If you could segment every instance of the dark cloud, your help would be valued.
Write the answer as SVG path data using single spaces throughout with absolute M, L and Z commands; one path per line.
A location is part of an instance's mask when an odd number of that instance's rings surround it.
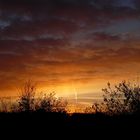
M 96 32 L 98 33 L 93 33 L 90 37 L 96 41 L 116 41 L 121 40 L 121 37 L 117 35 L 113 35 L 101 32 Z
M 2 90 L 6 88 L 12 88 L 15 83 L 33 77 L 35 80 L 42 81 L 52 82 L 57 84 L 68 83 L 73 80 L 79 82 L 84 83 L 101 78 L 110 78 L 114 75 L 118 76 L 125 71 L 125 66 L 136 64 L 139 70 L 140 51 L 139 47 L 139 32 L 135 30 L 139 30 L 139 22 L 138 22 L 140 14 L 138 6 L 140 1 L 131 1 L 125 0 L 125 2 L 113 0 L 19 0 L 0 0 L 0 74 L 1 78 L 0 83 L 0 89 Z M 133 68 L 128 68 L 128 71 L 135 71 L 135 69 L 131 70 Z M 125 26 L 125 30 L 121 29 Z M 131 6 L 132 3 L 136 5 Z
M 71 38 L 72 35 L 77 32 L 81 32 L 84 30 L 93 30 L 96 28 L 104 26 L 108 26 L 117 20 L 120 20 L 130 18 L 136 18 L 140 15 L 138 11 L 129 7 L 121 7 L 113 0 L 87 0 L 89 1 L 81 0 L 53 0 L 55 1 L 47 0 L 40 0 L 42 1 L 36 0 L 35 1 L 29 0 L 30 1 L 25 0 L 19 1 L 15 0 L 11 2 L 12 1 L 0 1 L 0 18 L 1 16 L 0 25 L 0 36 L 2 36 L 2 39 L 13 38 L 20 39 L 25 38 L 30 39 L 34 38 L 39 38 L 43 35 L 48 35 L 66 37 Z
M 140 10 L 140 1 L 138 0 L 134 0 L 135 7 L 139 10 Z

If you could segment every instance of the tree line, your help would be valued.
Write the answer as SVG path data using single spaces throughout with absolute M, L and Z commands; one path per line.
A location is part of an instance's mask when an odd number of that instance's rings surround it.
M 99 103 L 93 103 L 92 106 L 86 108 L 84 112 L 86 113 L 95 114 L 100 113 L 110 115 L 130 114 L 136 113 L 140 113 L 140 89 L 139 84 L 133 84 L 129 82 L 123 81 L 113 87 L 112 87 L 110 83 L 108 83 L 106 88 L 102 89 L 103 93 L 103 102 Z M 67 108 L 68 102 L 64 99 L 55 97 L 55 93 L 53 92 L 49 94 L 42 93 L 42 97 L 38 97 L 38 98 L 35 97 L 37 93 L 36 86 L 36 84 L 35 84 L 29 80 L 24 85 L 21 89 L 20 91 L 20 95 L 17 101 L 11 104 L 8 110 L 7 103 L 3 101 L 5 100 L 0 99 L 0 112 L 52 112 L 67 113 L 66 106 Z

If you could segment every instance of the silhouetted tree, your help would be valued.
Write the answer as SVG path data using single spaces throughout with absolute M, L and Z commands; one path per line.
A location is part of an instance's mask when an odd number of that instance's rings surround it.
M 104 104 L 106 107 L 108 113 L 110 114 L 114 114 L 129 113 L 140 112 L 140 88 L 138 84 L 134 84 L 134 85 L 129 82 L 124 81 L 120 83 L 113 88 L 112 89 L 110 83 L 108 83 L 108 87 L 102 90 L 105 94 L 103 95 L 104 99 Z
M 21 91 L 18 104 L 19 104 L 18 108 L 19 106 L 19 111 L 27 111 L 25 112 L 33 111 L 34 110 L 34 106 L 35 98 L 34 99 L 36 92 L 36 85 L 32 82 L 30 81 L 31 80 L 27 81 L 21 90 Z
M 49 94 L 46 95 L 47 94 L 41 93 L 45 95 L 43 97 L 36 98 L 38 97 L 35 98 L 36 90 L 36 86 L 33 82 L 29 81 L 27 81 L 21 91 L 21 92 L 18 103 L 18 111 L 23 111 L 28 112 L 33 111 L 50 112 L 66 112 L 66 110 L 67 102 L 61 98 L 57 98 L 55 97 L 55 93 L 53 92 Z M 14 112 L 17 112 L 17 108 L 14 104 L 12 108 Z

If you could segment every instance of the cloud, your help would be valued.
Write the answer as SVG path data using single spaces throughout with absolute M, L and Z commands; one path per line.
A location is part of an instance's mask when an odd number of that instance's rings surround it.
M 121 37 L 119 35 L 115 35 L 109 34 L 102 32 L 98 32 L 94 33 L 90 35 L 89 36 L 96 41 L 117 41 L 121 40 Z
M 126 4 L 118 2 L 114 0 L 53 0 L 24 0 L 20 1 L 14 0 L 13 1 L 7 0 L 1 0 L 0 3 L 0 72 L 1 80 L 0 89 L 3 90 L 7 88 L 11 88 L 16 84 L 18 85 L 21 81 L 31 77 L 37 81 L 41 81 L 52 82 L 56 84 L 67 84 L 71 81 L 76 81 L 79 83 L 90 83 L 90 84 L 99 79 L 105 79 L 114 77 L 118 77 L 125 73 L 127 67 L 127 72 L 134 72 L 140 68 L 139 63 L 140 55 L 139 43 L 140 45 L 139 36 L 139 32 L 135 32 L 139 27 L 139 21 L 138 23 L 140 12 L 134 5 L 133 7 L 127 2 Z M 134 64 L 137 68 L 129 67 Z
M 30 1 L 28 2 L 24 0 L 19 2 L 17 1 L 13 2 L 7 1 L 6 2 L 2 1 L 1 3 L 2 3 L 0 7 L 1 11 L 1 18 L 5 20 L 7 20 L 2 22 L 6 22 L 10 20 L 11 24 L 11 26 L 17 26 L 17 28 L 24 28 L 23 26 L 29 30 L 31 29 L 26 26 L 31 26 L 34 32 L 34 28 L 36 29 L 35 31 L 39 28 L 43 26 L 50 28 L 49 25 L 50 27 L 49 21 L 51 21 L 52 28 L 51 29 L 55 27 L 54 31 L 55 30 L 58 29 L 53 25 L 56 24 L 60 27 L 64 25 L 64 30 L 69 29 L 67 25 L 65 28 L 65 24 L 80 24 L 84 23 L 88 25 L 89 24 L 93 23 L 98 24 L 104 23 L 105 21 L 108 23 L 113 20 L 125 18 L 138 17 L 140 13 L 136 10 L 129 7 L 119 7 L 115 5 L 115 1 L 113 0 L 102 0 L 96 1 L 98 0 L 79 1 L 79 0 L 74 1 L 62 0 L 48 1 Z M 71 27 L 70 30 L 72 29 Z

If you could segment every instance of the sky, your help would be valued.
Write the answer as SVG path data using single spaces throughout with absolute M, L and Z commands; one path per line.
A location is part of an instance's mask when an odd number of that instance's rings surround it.
M 39 89 L 45 92 L 50 92 L 55 91 L 58 96 L 70 98 L 78 98 L 82 103 L 87 103 L 95 99 L 99 99 L 102 93 L 101 89 L 105 87 L 107 82 L 111 82 L 113 84 L 125 80 L 134 80 L 139 76 L 140 66 L 140 0 L 19 0 L 0 0 L 0 96 L 17 96 L 17 90 L 26 80 L 31 79 L 37 83 Z

